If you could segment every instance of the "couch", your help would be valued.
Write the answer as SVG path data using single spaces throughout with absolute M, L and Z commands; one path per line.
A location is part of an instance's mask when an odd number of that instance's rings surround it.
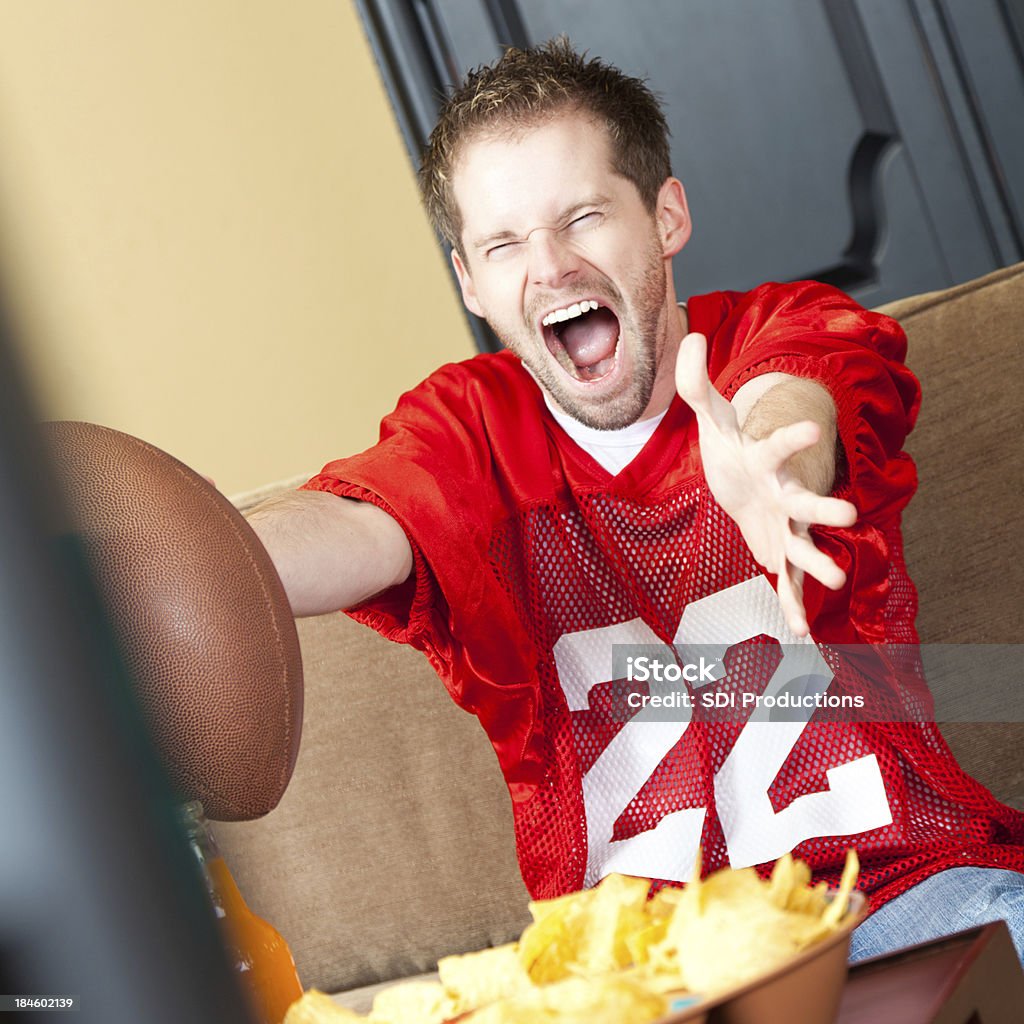
M 440 956 L 510 941 L 527 922 L 527 895 L 516 866 L 509 801 L 491 747 L 475 720 L 453 705 L 421 654 L 389 643 L 340 614 L 299 621 L 306 682 L 305 725 L 296 772 L 279 806 L 260 821 L 216 825 L 218 841 L 252 907 L 275 924 L 291 945 L 303 983 L 330 992 L 353 991 L 344 1001 L 364 1009 L 369 995 L 361 989 L 430 970 Z M 920 488 L 905 517 L 906 555 L 920 594 L 919 634 L 926 643 L 1019 643 L 1024 637 L 1024 542 L 1022 538 L 1021 316 L 1024 311 L 1024 263 L 950 289 L 907 298 L 882 308 L 902 322 L 909 336 L 909 363 L 923 382 L 924 398 L 919 424 L 908 446 L 919 467 Z M 962 764 L 1005 802 L 1024 809 L 1024 724 L 963 722 L 942 727 Z M 242 510 L 305 479 L 301 477 L 236 499 Z

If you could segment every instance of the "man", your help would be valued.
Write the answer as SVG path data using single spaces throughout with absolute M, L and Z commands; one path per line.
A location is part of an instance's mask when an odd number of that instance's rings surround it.
M 768 722 L 758 711 L 720 721 L 691 708 L 667 722 L 626 715 L 616 703 L 612 657 L 615 645 L 709 645 L 721 654 L 768 639 L 788 646 L 769 680 L 735 661 L 699 686 L 740 694 L 802 685 L 850 694 L 874 671 L 840 659 L 825 664 L 817 644 L 912 644 L 916 597 L 903 565 L 898 516 L 916 486 L 913 466 L 900 448 L 917 414 L 918 386 L 902 362 L 906 343 L 898 325 L 820 284 L 766 285 L 747 294 L 717 293 L 677 304 L 670 262 L 688 241 L 692 225 L 682 184 L 671 175 L 665 118 L 644 84 L 557 41 L 477 70 L 446 103 L 430 141 L 420 178 L 428 213 L 448 240 L 465 304 L 490 322 L 508 351 L 443 368 L 401 400 L 371 451 L 330 464 L 300 492 L 261 508 L 250 520 L 275 560 L 297 615 L 344 608 L 385 635 L 424 650 L 455 700 L 478 716 L 492 741 L 512 796 L 520 866 L 531 893 L 542 898 L 594 883 L 610 870 L 685 882 L 701 848 L 706 868 L 763 864 L 792 849 L 811 864 L 817 878 L 835 881 L 848 846 L 857 846 L 863 866 L 861 886 L 882 911 L 859 930 L 855 953 L 869 954 L 992 916 L 1021 918 L 1024 820 L 959 771 L 933 724 L 905 720 L 922 693 L 897 694 L 889 720 Z M 963 920 L 942 890 L 966 870 L 972 892 L 1011 894 Z M 917 909 L 881 915 L 922 895 L 942 909 L 929 925 Z

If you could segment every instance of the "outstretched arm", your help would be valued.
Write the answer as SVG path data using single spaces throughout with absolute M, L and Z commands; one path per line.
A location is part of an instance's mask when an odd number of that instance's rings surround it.
M 778 594 L 789 627 L 799 636 L 809 633 L 803 599 L 803 579 L 806 572 L 830 589 L 842 588 L 846 577 L 834 561 L 815 546 L 809 532 L 810 525 L 851 526 L 857 519 L 853 504 L 826 496 L 831 489 L 835 473 L 836 417 L 831 396 L 818 384 L 782 374 L 768 374 L 743 386 L 730 404 L 712 386 L 706 367 L 706 338 L 692 333 L 683 340 L 678 356 L 676 379 L 678 392 L 697 415 L 702 460 L 708 486 L 721 507 L 734 519 L 755 559 L 778 578 Z
M 262 503 L 247 514 L 248 521 L 268 551 L 281 578 L 295 616 L 315 615 L 350 608 L 406 579 L 412 570 L 412 551 L 403 529 L 390 515 L 374 505 L 317 491 L 295 491 Z

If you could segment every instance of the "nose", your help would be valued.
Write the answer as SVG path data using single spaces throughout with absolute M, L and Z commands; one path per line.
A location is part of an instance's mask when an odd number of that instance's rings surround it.
M 581 264 L 580 257 L 573 249 L 557 232 L 546 229 L 538 229 L 531 233 L 529 240 L 530 279 L 535 285 L 551 288 L 559 287 L 569 281 L 579 271 Z

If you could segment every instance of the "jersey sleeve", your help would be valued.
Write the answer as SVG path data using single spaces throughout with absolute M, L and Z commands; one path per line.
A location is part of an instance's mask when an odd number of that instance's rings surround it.
M 446 367 L 400 399 L 395 410 L 382 421 L 378 443 L 360 454 L 330 462 L 304 487 L 376 504 L 402 525 L 413 551 L 413 570 L 408 580 L 347 611 L 389 639 L 410 644 L 425 653 L 444 679 L 449 677 L 452 659 L 451 607 L 472 607 L 488 534 L 488 457 L 473 395 L 460 378 L 457 367 Z
M 858 523 L 850 529 L 816 528 L 819 546 L 833 557 L 848 576 L 847 587 L 836 596 L 808 579 L 805 597 L 813 628 L 813 616 L 851 616 L 866 642 L 878 642 L 884 637 L 883 610 L 886 602 L 893 527 L 917 486 L 916 470 L 903 445 L 917 417 L 921 388 L 905 364 L 906 338 L 901 326 L 890 317 L 864 309 L 841 291 L 813 281 L 788 284 L 766 284 L 746 294 L 721 292 L 690 301 L 691 329 L 708 333 L 710 377 L 728 399 L 747 381 L 766 372 L 781 372 L 816 381 L 828 390 L 836 405 L 838 434 L 844 461 L 833 493 L 852 502 L 858 509 Z

